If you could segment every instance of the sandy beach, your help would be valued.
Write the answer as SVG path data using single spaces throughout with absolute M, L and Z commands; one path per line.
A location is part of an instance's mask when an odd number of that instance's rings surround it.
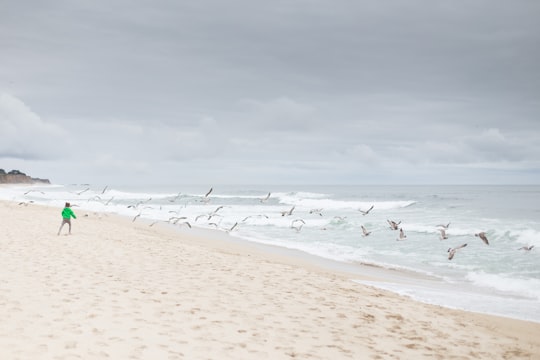
M 105 214 L 89 213 L 73 208 L 78 217 L 73 223 L 73 235 L 57 235 L 62 209 L 0 201 L 0 216 L 2 222 L 0 240 L 0 359 L 434 359 L 540 359 L 540 324 L 449 309 L 421 303 L 352 281 L 352 275 L 322 267 L 284 255 L 263 252 L 260 248 L 190 234 L 189 228 L 176 231 L 166 226 Z

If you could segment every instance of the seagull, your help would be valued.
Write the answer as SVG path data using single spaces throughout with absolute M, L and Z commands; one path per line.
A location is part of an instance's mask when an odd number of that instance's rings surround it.
M 212 193 L 213 189 L 213 188 L 212 186 L 200 201 L 204 203 L 208 203 L 210 200 L 210 198 L 208 196 Z
M 211 213 L 208 215 L 208 219 L 206 220 L 210 221 L 213 217 L 220 217 L 222 218 L 223 216 L 219 214 Z
M 405 240 L 407 237 L 403 231 L 403 230 L 401 227 L 399 230 L 399 238 L 397 239 L 398 241 L 401 240 Z
M 387 221 L 389 224 L 391 229 L 394 230 L 398 230 L 398 225 L 402 222 L 400 221 L 396 223 L 396 222 L 391 220 L 387 220 Z
M 132 220 L 133 223 L 137 218 L 141 216 L 141 213 L 137 214 Z
M 244 222 L 251 218 L 256 217 L 263 217 L 267 219 L 268 219 L 268 216 L 264 214 L 260 214 L 256 215 L 250 215 L 246 217 L 241 221 Z
M 180 192 L 172 199 L 167 200 L 170 202 L 174 202 L 181 196 L 181 192 Z
M 365 237 L 370 235 L 371 231 L 367 231 L 367 230 L 362 224 L 361 226 L 363 233 L 363 235 L 361 235 Z
M 42 194 L 46 194 L 42 191 L 36 190 L 31 190 L 27 191 L 23 194 L 26 195 L 32 192 L 38 192 Z
M 192 228 L 190 223 L 186 221 L 184 222 L 182 222 L 177 225 L 183 225 L 184 224 L 188 226 L 190 228 Z
M 188 218 L 186 217 L 170 217 L 168 220 L 169 223 L 177 224 L 180 220 L 184 220 Z
M 216 208 L 210 215 L 214 215 L 225 206 L 220 206 Z
M 489 242 L 486 236 L 485 232 L 481 232 L 474 235 L 478 237 L 487 245 L 489 245 Z
M 102 194 L 104 194 L 108 187 L 108 186 L 109 185 L 105 186 L 101 193 Z
M 320 208 L 318 209 L 311 209 L 309 213 L 312 214 L 317 214 L 321 216 L 323 216 L 322 214 L 322 210 L 324 209 Z
M 457 250 L 467 246 L 467 243 L 463 244 L 454 248 L 450 248 L 446 251 L 449 253 L 448 256 L 448 260 L 452 260 Z
M 238 224 L 238 222 L 235 222 L 235 223 L 231 228 L 226 231 L 229 232 L 230 232 L 234 230 Z
M 449 228 L 450 224 L 450 221 L 449 223 L 445 225 L 444 224 L 440 224 L 436 226 L 439 227 L 440 227 L 444 229 L 445 230 L 447 230 Z
M 86 189 L 79 192 L 76 192 L 77 195 L 80 195 L 85 192 L 89 190 L 89 188 L 86 188 Z
M 210 220 L 210 216 L 206 214 L 200 214 L 202 215 L 198 215 L 195 219 L 195 223 L 196 222 L 200 219 L 199 218 L 203 217 L 207 217 L 208 219 L 206 220 Z
M 534 245 L 529 245 L 531 246 L 524 246 L 518 249 L 518 250 L 522 250 L 529 251 L 533 249 L 534 247 Z
M 153 199 L 151 197 L 146 200 L 142 201 L 143 200 L 138 201 L 135 205 L 129 205 L 126 207 L 131 208 L 138 208 L 138 206 L 148 202 Z M 112 198 L 111 199 L 112 201 Z
M 303 219 L 296 219 L 292 221 L 290 227 L 294 229 L 298 232 L 300 231 L 305 223 Z M 302 223 L 298 225 L 295 224 L 298 223 Z
M 362 214 L 363 215 L 367 215 L 374 207 L 374 205 L 372 205 L 369 209 L 365 211 L 361 209 L 358 209 L 358 212 L 359 210 Z
M 445 231 L 445 229 L 439 229 L 440 233 L 440 240 L 444 240 L 449 238 L 448 237 Z
M 260 202 L 263 203 L 265 202 L 270 198 L 271 192 L 269 192 L 265 198 L 259 199 Z
M 290 210 L 286 211 L 282 211 L 281 213 L 281 217 L 282 216 L 288 215 L 288 216 L 292 215 L 292 213 L 295 208 L 295 206 L 293 206 Z

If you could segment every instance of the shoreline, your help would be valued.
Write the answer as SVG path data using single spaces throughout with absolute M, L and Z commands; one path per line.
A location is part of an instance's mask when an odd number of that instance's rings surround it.
M 194 236 L 211 248 L 225 250 L 232 247 L 241 251 L 254 251 L 275 261 L 306 267 L 315 271 L 324 271 L 338 274 L 358 283 L 381 290 L 387 291 L 420 303 L 437 306 L 453 310 L 463 311 L 482 315 L 499 317 L 504 319 L 524 321 L 540 324 L 540 318 L 531 319 L 516 314 L 510 315 L 505 313 L 485 310 L 480 302 L 472 298 L 473 293 L 475 299 L 482 299 L 489 301 L 489 296 L 495 296 L 493 291 L 486 289 L 480 290 L 471 284 L 469 284 L 455 295 L 455 284 L 446 283 L 439 277 L 402 268 L 390 268 L 375 264 L 365 263 L 349 263 L 331 259 L 308 253 L 298 249 L 290 248 L 243 239 L 218 230 L 199 228 L 185 229 L 166 224 L 161 224 L 162 228 L 190 236 Z M 447 302 L 451 298 L 455 305 L 453 306 L 433 298 L 433 290 L 442 291 Z M 410 289 L 417 289 L 418 293 L 411 294 Z M 147 219 L 141 219 L 141 222 L 152 222 Z M 124 216 L 115 214 L 114 216 Z
M 425 304 L 394 293 L 354 282 L 347 271 L 333 270 L 278 252 L 271 254 L 256 246 L 226 242 L 164 227 L 153 227 L 116 215 L 79 213 L 73 223 L 73 236 L 57 236 L 61 209 L 31 204 L 23 207 L 9 201 L 0 201 L 0 211 L 5 227 L 0 242 L 0 257 L 5 268 L 0 274 L 0 314 L 4 320 L 0 326 L 0 354 L 4 358 L 56 358 L 211 359 L 308 358 L 312 359 L 401 358 L 540 358 L 540 324 Z

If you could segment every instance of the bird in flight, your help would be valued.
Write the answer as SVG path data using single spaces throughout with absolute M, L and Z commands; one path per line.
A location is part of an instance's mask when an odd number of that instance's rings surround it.
M 360 211 L 364 216 L 368 214 L 374 207 L 374 205 L 373 205 L 367 210 L 358 209 L 358 211 Z
M 167 200 L 170 202 L 174 202 L 181 196 L 181 192 L 180 192 L 172 199 Z
M 206 217 L 208 221 L 209 220 L 210 220 L 211 217 L 207 214 L 200 214 L 202 215 L 198 215 L 195 219 L 195 223 L 196 222 L 201 218 Z
M 226 230 L 228 233 L 232 231 L 237 227 L 238 223 L 239 222 L 235 222 L 234 226 L 233 224 L 232 227 L 230 229 Z
M 31 190 L 27 191 L 23 194 L 26 195 L 32 192 L 38 192 L 42 194 L 46 194 L 42 191 L 36 190 Z
M 448 223 L 446 225 L 444 224 L 440 224 L 436 226 L 439 227 L 440 227 L 444 229 L 445 230 L 447 230 L 449 228 L 450 224 L 450 222 Z
M 137 214 L 134 218 L 133 216 L 132 222 L 134 222 L 137 218 L 141 216 L 141 213 Z
M 447 250 L 448 254 L 448 260 L 452 260 L 455 255 L 457 251 L 458 250 L 462 248 L 467 246 L 467 243 L 463 244 L 454 248 L 450 248 Z
M 371 231 L 368 231 L 362 224 L 361 226 L 363 233 L 363 235 L 361 235 L 365 237 L 370 235 L 371 233 Z
M 188 218 L 184 217 L 170 217 L 168 220 L 169 223 L 176 224 L 181 220 L 184 220 Z
M 268 219 L 268 216 L 264 214 L 260 214 L 256 215 L 250 215 L 245 217 L 242 221 L 243 222 L 247 221 L 248 219 L 257 217 L 259 218 L 263 217 L 267 219 Z
M 213 189 L 213 188 L 212 186 L 209 190 L 204 196 L 201 200 L 202 201 L 200 202 L 207 203 L 211 200 L 210 199 L 208 196 L 212 193 Z
M 448 239 L 448 235 L 446 234 L 445 229 L 439 229 L 440 235 L 440 240 L 444 240 Z
M 391 229 L 394 230 L 398 230 L 398 225 L 402 222 L 400 221 L 396 223 L 395 221 L 391 220 L 387 220 L 387 221 L 389 224 Z
M 292 215 L 293 212 L 295 208 L 295 206 L 294 206 L 289 210 L 283 211 L 281 212 L 281 216 L 285 216 L 288 215 L 288 216 Z
M 518 250 L 522 250 L 529 251 L 533 249 L 534 247 L 534 245 L 529 245 L 531 246 L 524 246 L 518 249 Z
M 266 202 L 270 197 L 271 193 L 270 191 L 266 196 L 267 197 L 259 199 L 260 202 L 262 203 Z
M 319 209 L 312 209 L 308 212 L 311 214 L 317 214 L 321 216 L 323 216 L 322 214 L 322 210 L 324 209 L 320 208 L 317 208 Z
M 475 236 L 479 237 L 486 245 L 489 245 L 489 242 L 485 233 L 486 232 L 478 232 L 480 233 L 476 233 Z
M 302 219 L 296 219 L 292 221 L 290 227 L 298 232 L 300 231 L 305 223 L 306 222 Z
M 407 237 L 404 232 L 402 228 L 400 228 L 399 231 L 399 238 L 396 240 L 405 240 Z
M 192 227 L 190 223 L 186 221 L 182 222 L 181 222 L 177 225 L 186 225 L 191 229 Z
M 80 195 L 85 192 L 89 190 L 89 188 L 87 188 L 83 190 L 78 192 L 74 192 L 78 195 Z

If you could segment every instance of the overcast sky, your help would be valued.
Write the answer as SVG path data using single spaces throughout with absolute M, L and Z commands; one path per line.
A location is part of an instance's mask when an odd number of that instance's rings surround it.
M 540 1 L 534 0 L 411 0 L 405 1 L 297 0 L 231 0 L 18 1 L 0 0 L 0 168 L 21 170 L 33 176 L 50 178 L 54 183 L 153 184 L 540 184 Z

